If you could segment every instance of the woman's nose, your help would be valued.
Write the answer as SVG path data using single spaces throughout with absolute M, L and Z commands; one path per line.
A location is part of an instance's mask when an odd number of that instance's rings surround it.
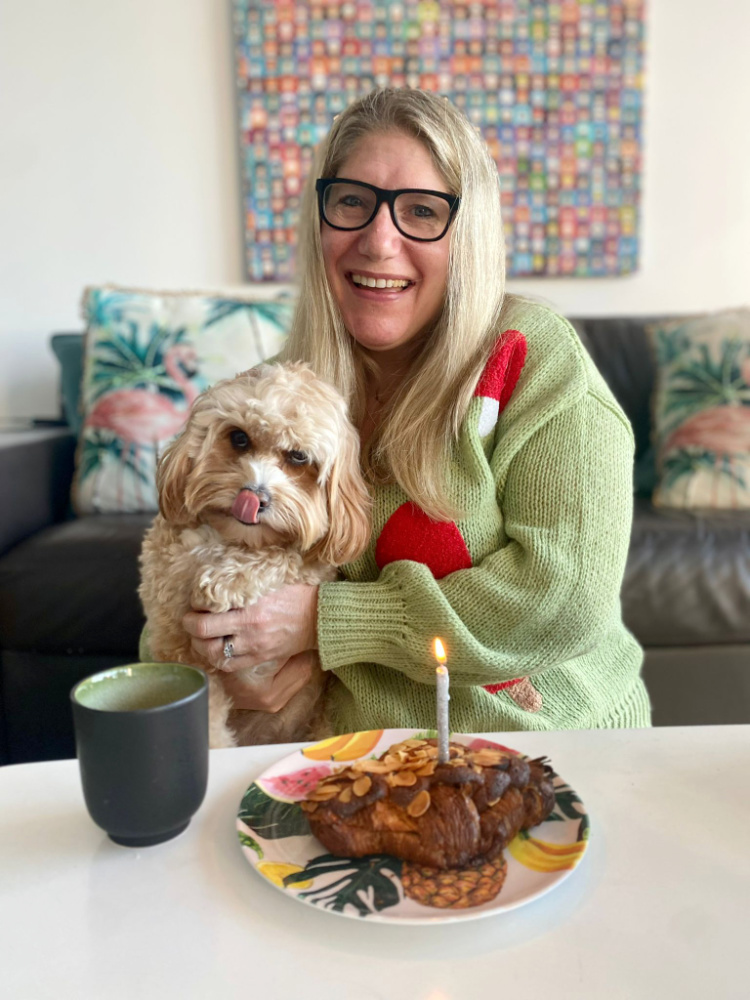
M 375 259 L 381 259 L 397 252 L 401 244 L 401 236 L 394 224 L 387 204 L 383 201 L 374 219 L 361 231 L 359 248 L 361 253 Z

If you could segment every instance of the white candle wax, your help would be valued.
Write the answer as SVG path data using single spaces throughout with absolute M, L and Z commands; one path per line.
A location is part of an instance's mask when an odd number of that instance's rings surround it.
M 438 763 L 446 763 L 449 759 L 449 674 L 446 666 L 442 665 L 436 668 L 437 695 L 437 721 L 438 743 Z

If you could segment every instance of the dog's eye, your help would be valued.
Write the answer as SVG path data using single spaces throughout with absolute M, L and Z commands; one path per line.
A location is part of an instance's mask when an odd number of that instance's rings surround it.
M 286 452 L 285 456 L 288 462 L 293 465 L 303 465 L 309 463 L 309 457 L 305 452 L 297 450 L 293 450 Z
M 247 451 L 250 446 L 250 440 L 247 434 L 243 430 L 235 429 L 229 433 L 229 439 L 232 446 L 236 451 L 241 452 Z

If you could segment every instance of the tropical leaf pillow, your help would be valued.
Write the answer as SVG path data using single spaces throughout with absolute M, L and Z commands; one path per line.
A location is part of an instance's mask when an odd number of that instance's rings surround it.
M 191 404 L 199 393 L 217 380 L 232 376 L 279 352 L 290 323 L 293 305 L 289 297 L 270 301 L 201 294 L 138 291 L 107 286 L 86 289 L 82 306 L 87 326 L 81 394 L 83 425 L 79 436 L 73 502 L 78 513 L 149 512 L 158 509 L 154 470 L 159 456 L 184 425 Z
M 653 500 L 657 506 L 684 508 L 750 508 L 750 309 L 743 308 L 647 326 L 655 352 L 657 372 L 654 406 L 654 429 L 659 479 Z

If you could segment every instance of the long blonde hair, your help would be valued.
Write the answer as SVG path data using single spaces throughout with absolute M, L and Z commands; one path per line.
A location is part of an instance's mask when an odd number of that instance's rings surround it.
M 405 89 L 379 89 L 350 105 L 336 120 L 318 152 L 303 195 L 298 266 L 300 283 L 298 303 L 284 355 L 289 360 L 304 360 L 347 397 L 354 422 L 360 426 L 364 418 L 366 371 L 373 366 L 345 328 L 324 269 L 315 188 L 316 177 L 334 177 L 357 143 L 373 133 L 400 132 L 416 139 L 425 146 L 450 191 L 461 196 L 461 204 L 447 236 L 451 240 L 446 291 L 442 313 L 362 454 L 363 469 L 372 482 L 397 482 L 408 496 L 435 520 L 449 520 L 461 514 L 446 490 L 445 477 L 451 452 L 480 375 L 498 335 L 505 283 L 505 261 L 498 172 L 485 144 L 467 118 L 447 100 L 427 91 Z

